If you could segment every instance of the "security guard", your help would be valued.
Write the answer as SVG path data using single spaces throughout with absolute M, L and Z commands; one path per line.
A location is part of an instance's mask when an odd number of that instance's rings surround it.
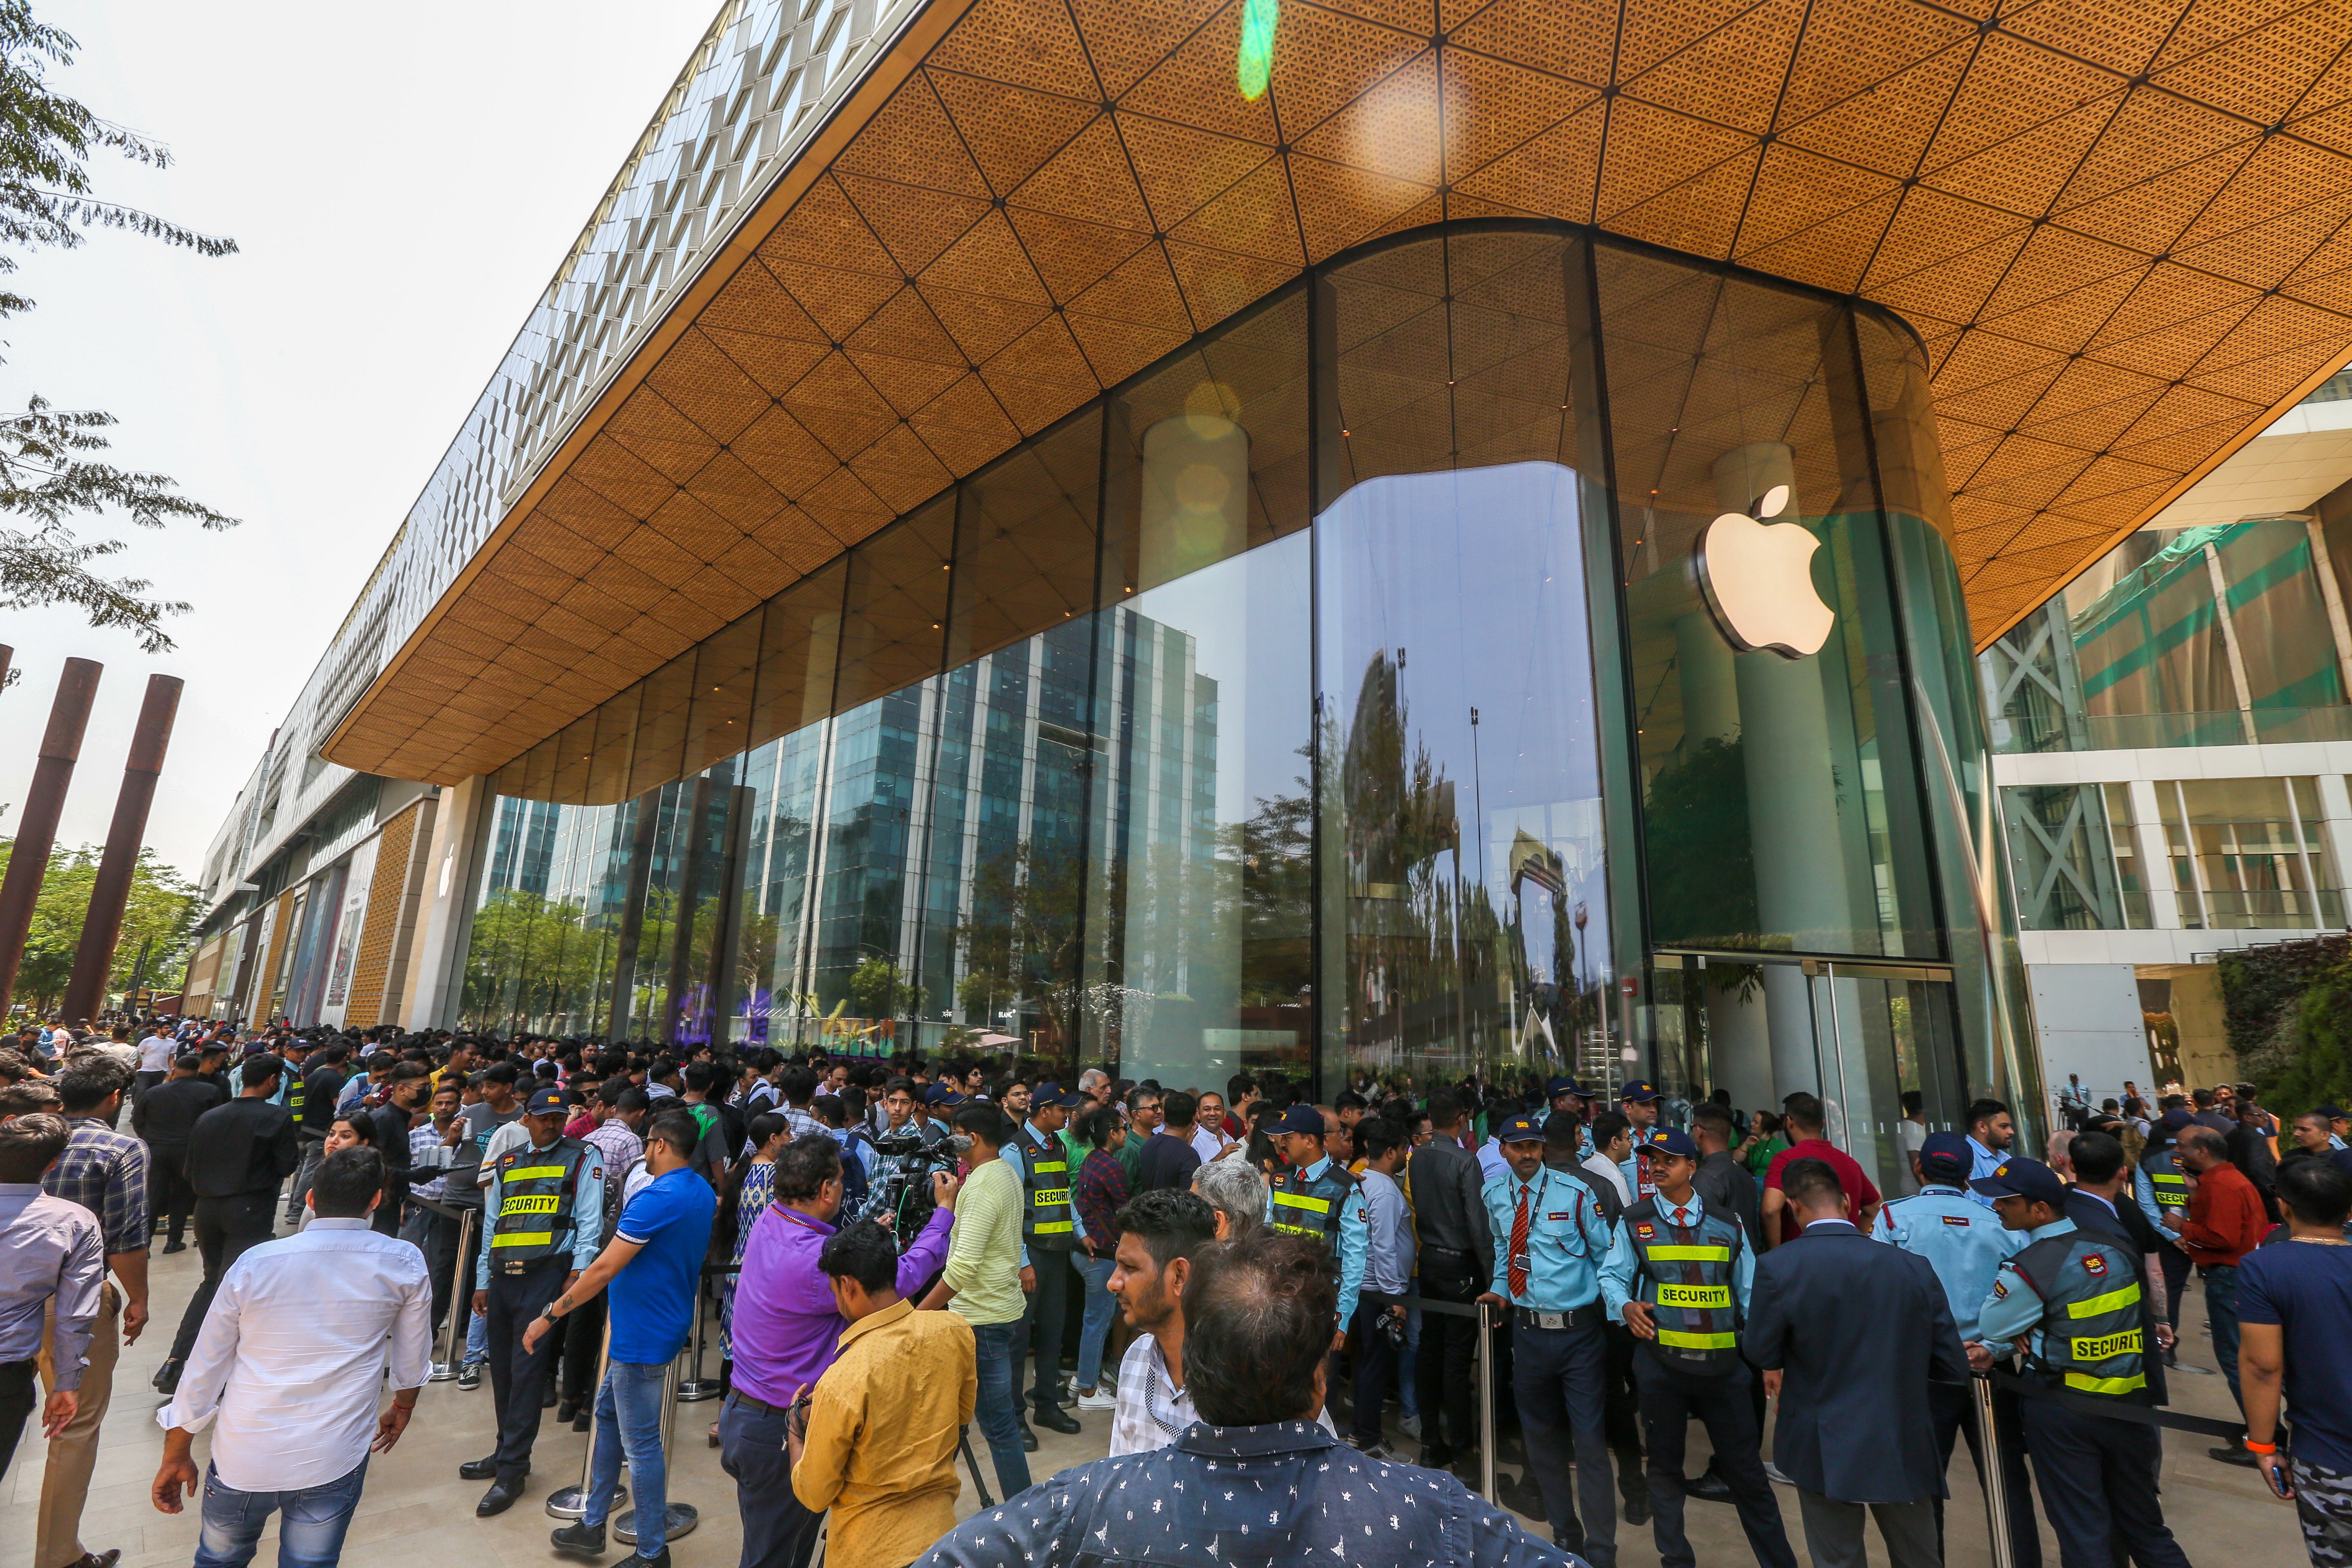
M 1754 1376 L 1738 1351 L 1738 1327 L 1745 1319 L 1753 1279 L 1754 1256 L 1738 1215 L 1711 1212 L 1693 1188 L 1699 1152 L 1686 1131 L 1659 1130 L 1636 1151 L 1653 1193 L 1627 1208 L 1598 1279 L 1610 1317 L 1622 1321 L 1636 1340 L 1633 1365 L 1648 1451 L 1647 1485 L 1655 1542 L 1663 1568 L 1695 1568 L 1696 1560 L 1685 1532 L 1683 1468 L 1687 1426 L 1694 1415 L 1703 1423 L 1756 1560 L 1766 1568 L 1795 1568 L 1796 1562 L 1761 1458 L 1760 1437 L 1749 1389 Z
M 2001 1265 L 1979 1316 L 1979 1331 L 1988 1341 L 2027 1340 L 2029 1374 L 2058 1396 L 2021 1401 L 2028 1448 L 2065 1568 L 2104 1568 L 2128 1554 L 2138 1568 L 2188 1568 L 2188 1559 L 2163 1521 L 2156 1483 L 2161 1457 L 2158 1427 L 2095 1413 L 2095 1406 L 2151 1404 L 2146 1359 L 2155 1346 L 2147 1303 L 2126 1249 L 2065 1219 L 2066 1188 L 2054 1173 L 2036 1161 L 2012 1156 L 1970 1187 L 1992 1201 L 2004 1226 L 2029 1236 L 2027 1247 Z
M 2177 1136 L 2193 1123 L 2189 1110 L 2175 1108 L 2152 1123 L 2134 1179 L 2135 1198 L 2164 1243 L 2158 1254 L 2165 1286 L 2167 1322 L 2177 1337 L 2180 1308 L 2192 1263 L 2178 1235 L 2189 1214 L 2189 1183 L 2178 1156 Z M 2177 1364 L 2177 1352 L 2167 1352 L 2166 1364 Z
M 520 1497 L 541 1422 L 542 1401 L 559 1335 L 543 1339 L 535 1351 L 523 1348 L 523 1333 L 533 1319 L 593 1262 L 598 1251 L 604 1203 L 603 1158 L 594 1147 L 561 1133 L 569 1111 L 561 1090 L 549 1087 L 532 1092 L 520 1121 L 528 1140 L 502 1155 L 490 1168 L 484 1209 L 488 1245 L 479 1248 L 473 1310 L 487 1317 L 488 1354 L 499 1439 L 494 1455 L 460 1465 L 461 1479 L 494 1481 L 477 1505 L 478 1517 L 501 1513 Z
M 1599 1268 L 1612 1245 L 1609 1228 L 1584 1184 L 1543 1166 L 1543 1128 L 1523 1114 L 1507 1119 L 1496 1134 L 1508 1169 L 1482 1188 L 1496 1250 L 1491 1289 L 1478 1300 L 1505 1311 L 1512 1336 L 1513 1393 L 1533 1471 L 1557 1544 L 1599 1568 L 1614 1568 L 1616 1520 L 1605 1424 L 1606 1357 Z
M 1662 1093 L 1646 1081 L 1635 1080 L 1622 1090 L 1620 1109 L 1629 1121 L 1634 1149 L 1619 1165 L 1628 1191 L 1637 1199 L 1652 1196 L 1655 1191 L 1654 1180 L 1642 1156 L 1642 1147 L 1656 1140 L 1664 1130 L 1658 1124 Z
M 1536 1111 L 1532 1119 L 1539 1128 L 1547 1125 L 1552 1114 L 1564 1114 L 1573 1119 L 1579 1126 L 1579 1159 L 1589 1157 L 1593 1151 L 1586 1123 L 1590 1121 L 1590 1105 L 1594 1097 L 1571 1077 L 1553 1077 L 1547 1083 L 1548 1109 Z
M 1323 1113 L 1310 1103 L 1289 1107 L 1270 1129 L 1270 1137 L 1286 1167 L 1270 1181 L 1265 1223 L 1277 1232 L 1310 1237 L 1337 1251 L 1339 1264 L 1339 1308 L 1340 1323 L 1352 1323 L 1369 1251 L 1369 1216 L 1358 1178 L 1325 1154 Z
M 1024 1202 L 1021 1258 L 1027 1295 L 1023 1321 L 1015 1334 L 1011 1382 L 1017 1412 L 1022 1399 L 1021 1355 L 1025 1347 L 1032 1362 L 1032 1399 L 1035 1424 L 1066 1434 L 1081 1431 L 1080 1423 L 1062 1408 L 1059 1400 L 1064 1345 L 1067 1328 L 1067 1281 L 1076 1273 L 1070 1257 L 1079 1247 L 1072 1193 L 1074 1173 L 1059 1134 L 1078 1098 L 1047 1082 L 1035 1088 L 1028 1117 L 1002 1152 L 1023 1174 Z
M 1873 1226 L 1874 1237 L 1924 1258 L 1937 1273 L 1972 1364 L 1982 1370 L 2011 1354 L 2006 1342 L 1985 1346 L 1977 1319 L 2000 1265 L 2024 1248 L 2026 1237 L 2007 1228 L 1966 1192 L 1974 1154 L 1966 1136 L 1946 1131 L 1927 1135 L 1916 1157 L 1923 1184 L 1920 1193 L 1884 1204 Z M 2000 1466 L 2008 1504 L 2013 1568 L 2040 1568 L 2042 1560 L 2016 1394 L 1996 1384 L 1992 1402 Z M 1965 1435 L 1981 1482 L 1985 1466 L 1971 1388 L 1929 1382 L 1929 1413 L 1943 1465 L 1948 1468 L 1956 1438 Z M 1944 1499 L 1937 1499 L 1937 1520 L 1941 1529 Z

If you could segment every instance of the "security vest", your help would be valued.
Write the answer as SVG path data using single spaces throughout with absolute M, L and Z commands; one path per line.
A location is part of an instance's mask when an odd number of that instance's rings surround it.
M 1321 1174 L 1308 1181 L 1300 1167 L 1287 1166 L 1270 1182 L 1271 1208 L 1270 1227 L 1278 1232 L 1312 1238 L 1335 1248 L 1344 1205 L 1359 1185 L 1358 1179 L 1335 1162 L 1325 1160 Z
M 2091 1395 L 2147 1404 L 2146 1300 L 2130 1257 L 2120 1247 L 2087 1231 L 2078 1230 L 2032 1243 L 2012 1258 L 2011 1266 L 2039 1295 L 2042 1307 L 2041 1363 L 2067 1390 Z
M 2140 1169 L 2148 1176 L 2159 1212 L 2186 1219 L 2189 1200 L 2188 1182 L 2178 1161 L 2177 1142 L 2168 1142 L 2161 1145 L 2151 1145 L 2144 1153 L 2139 1163 Z
M 299 1071 L 289 1068 L 285 1106 L 298 1126 L 300 1124 L 305 1100 L 305 1089 L 303 1078 Z
M 1727 1374 L 1738 1362 L 1738 1306 L 1734 1269 L 1746 1236 L 1738 1220 L 1710 1212 L 1694 1194 L 1700 1213 L 1696 1226 L 1674 1226 L 1658 1199 L 1646 1197 L 1627 1209 L 1623 1217 L 1636 1258 L 1635 1298 L 1652 1309 L 1657 1333 L 1654 1351 L 1672 1368 L 1701 1374 Z
M 599 1154 L 582 1141 L 561 1136 L 549 1149 L 533 1149 L 528 1145 L 501 1156 L 496 1168 L 499 1190 L 499 1210 L 491 1222 L 491 1258 L 497 1263 L 534 1262 L 572 1251 L 581 1173 Z
M 1049 1136 L 1040 1142 L 1026 1122 L 1022 1123 L 1016 1142 L 1023 1157 L 1024 1203 L 1023 1221 L 1023 1241 L 1031 1250 L 1070 1251 L 1077 1247 L 1071 1200 L 1071 1181 L 1067 1154 L 1058 1138 Z

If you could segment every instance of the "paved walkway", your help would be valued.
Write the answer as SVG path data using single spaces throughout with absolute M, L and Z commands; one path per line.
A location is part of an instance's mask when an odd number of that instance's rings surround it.
M 459 1480 L 456 1467 L 494 1447 L 488 1383 L 470 1394 L 450 1383 L 428 1385 L 406 1435 L 393 1453 L 376 1458 L 341 1560 L 348 1568 L 536 1568 L 565 1561 L 549 1549 L 545 1496 L 578 1479 L 586 1438 L 547 1424 L 525 1499 L 498 1519 L 478 1520 L 471 1510 L 485 1484 Z M 194 1501 L 179 1517 L 159 1514 L 147 1499 L 163 1439 L 152 1415 L 163 1402 L 148 1385 L 183 1307 L 201 1277 L 194 1249 L 152 1261 L 155 1325 L 123 1353 L 103 1434 L 101 1458 L 80 1532 L 90 1550 L 122 1549 L 122 1568 L 163 1568 L 192 1562 L 198 1518 Z M 2168 1435 L 2163 1485 L 2168 1518 L 2194 1563 L 2305 1561 L 2291 1508 L 2272 1501 L 2255 1474 L 2210 1461 L 2206 1439 Z M 701 1510 L 701 1526 L 673 1547 L 678 1568 L 733 1568 L 740 1548 L 733 1491 L 705 1436 L 720 1406 L 714 1401 L 678 1408 L 670 1496 Z M 0 1481 L 0 1568 L 30 1568 L 44 1448 L 37 1439 L 20 1447 L 17 1466 Z M 2184 1324 L 2183 1367 L 2174 1383 L 2176 1407 L 2219 1417 L 2231 1408 L 2203 1325 L 2201 1297 L 2192 1292 Z M 1989 1566 L 1981 1497 L 1963 1446 L 1951 1469 L 1948 1560 L 1957 1568 Z M 1729 1507 L 1695 1502 L 1687 1507 L 1691 1540 L 1704 1568 L 1735 1568 L 1752 1560 Z M 1041 1432 L 1042 1450 L 1029 1458 L 1036 1478 L 1104 1453 L 1109 1414 L 1086 1411 L 1076 1436 Z M 1655 1568 L 1649 1530 L 1619 1525 L 1623 1568 Z M 1793 1493 L 1779 1489 L 1791 1540 L 1802 1540 Z M 1696 1474 L 1706 1454 L 1703 1433 L 1694 1427 L 1689 1469 Z M 273 1527 L 256 1563 L 265 1568 L 276 1561 Z M 967 1475 L 959 1510 L 969 1515 L 978 1505 Z M 2044 1524 L 2046 1563 L 2059 1561 Z M 626 1568 L 618 1545 L 606 1562 Z

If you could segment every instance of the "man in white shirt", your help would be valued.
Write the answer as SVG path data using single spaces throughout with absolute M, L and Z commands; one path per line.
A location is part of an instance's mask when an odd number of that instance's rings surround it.
M 1633 1143 L 1630 1121 L 1621 1112 L 1612 1111 L 1604 1113 L 1594 1121 L 1591 1129 L 1595 1150 L 1581 1162 L 1582 1168 L 1605 1181 L 1617 1194 L 1621 1205 L 1630 1205 L 1634 1197 L 1623 1176 L 1622 1165 L 1631 1155 Z
M 196 1562 L 203 1568 L 245 1568 L 271 1515 L 280 1513 L 279 1568 L 333 1568 L 359 1498 L 370 1453 L 388 1451 L 404 1430 L 429 1368 L 431 1289 L 423 1254 L 412 1245 L 373 1231 L 369 1216 L 383 1194 L 385 1164 L 377 1151 L 363 1146 L 340 1150 L 321 1163 L 307 1200 L 314 1216 L 300 1234 L 252 1247 L 225 1274 L 172 1398 L 156 1418 L 166 1432 L 164 1454 L 151 1491 L 158 1510 L 176 1515 L 201 1482 L 191 1451 L 195 1432 L 214 1427 Z M 378 1414 L 388 1345 L 393 1403 Z
M 1230 1141 L 1223 1133 L 1224 1106 L 1222 1097 L 1213 1091 L 1206 1091 L 1199 1096 L 1191 1143 L 1204 1164 L 1215 1159 Z

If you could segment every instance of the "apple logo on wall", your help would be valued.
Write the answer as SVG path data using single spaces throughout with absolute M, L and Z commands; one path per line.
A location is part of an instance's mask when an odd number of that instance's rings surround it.
M 1696 574 L 1711 615 L 1727 639 L 1741 652 L 1769 649 L 1790 660 L 1811 656 L 1823 646 L 1834 622 L 1834 612 L 1822 599 L 1811 580 L 1811 561 L 1821 542 L 1810 530 L 1796 522 L 1772 525 L 1759 520 L 1778 516 L 1789 505 L 1790 487 L 1782 483 L 1768 489 L 1751 515 L 1726 511 L 1703 531 L 1693 558 Z

